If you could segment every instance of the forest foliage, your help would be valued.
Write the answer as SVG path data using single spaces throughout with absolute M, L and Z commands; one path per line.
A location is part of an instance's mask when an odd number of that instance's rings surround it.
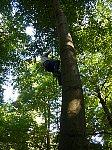
M 39 58 L 42 53 L 48 49 L 46 48 L 53 47 L 53 59 L 60 59 L 59 52 L 59 46 L 53 11 L 51 1 L 46 2 L 46 0 L 41 1 L 29 0 L 30 1 L 22 0 L 17 0 L 9 1 L 2 0 L 0 6 L 0 81 L 0 150 L 18 150 L 45 149 L 57 149 L 58 145 L 58 140 L 61 104 L 61 87 L 59 87 L 55 78 L 49 73 L 45 72 Z M 86 119 L 86 131 L 88 142 L 90 149 L 111 149 L 112 147 L 112 92 L 112 17 L 112 5 L 111 0 L 107 0 L 103 1 L 99 0 L 93 1 L 87 0 L 83 1 L 65 0 L 67 1 L 62 0 L 61 4 L 68 21 L 68 23 L 73 40 L 75 46 L 82 84 L 85 103 Z M 15 100 L 9 98 L 6 103 L 4 99 L 4 90 L 3 85 L 8 84 L 9 76 L 10 74 L 13 82 L 12 84 L 13 88 L 18 90 L 19 97 Z M 34 36 L 32 37 L 26 33 L 26 28 L 30 26 L 34 29 Z

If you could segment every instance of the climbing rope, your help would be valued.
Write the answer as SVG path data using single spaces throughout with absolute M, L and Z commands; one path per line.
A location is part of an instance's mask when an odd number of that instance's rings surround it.
M 53 86 L 55 98 L 55 102 L 56 108 L 55 107 L 56 113 L 56 128 L 58 132 L 59 130 L 59 119 L 58 121 L 59 117 L 59 111 L 58 113 L 59 109 L 58 106 L 59 108 L 58 103 L 58 97 L 57 93 L 58 89 L 58 82 L 57 77 L 56 79 L 53 75 Z M 52 60 L 54 58 L 54 54 L 56 57 L 56 50 L 54 53 L 52 48 Z

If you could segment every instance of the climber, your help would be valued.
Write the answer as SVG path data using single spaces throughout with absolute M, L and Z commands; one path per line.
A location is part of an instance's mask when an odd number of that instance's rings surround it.
M 54 60 L 49 58 L 48 56 L 52 51 L 52 49 L 49 49 L 47 52 L 43 53 L 42 57 L 41 55 L 41 60 L 44 67 L 46 71 L 51 72 L 52 72 L 53 76 L 57 78 L 58 80 L 59 85 L 61 85 L 61 72 L 59 71 L 60 61 L 58 60 Z

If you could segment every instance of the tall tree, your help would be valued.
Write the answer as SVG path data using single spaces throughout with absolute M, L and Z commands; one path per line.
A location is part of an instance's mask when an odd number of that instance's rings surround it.
M 61 60 L 62 66 L 61 65 L 62 71 L 62 105 L 61 118 L 60 133 L 59 146 L 59 150 L 82 150 L 87 149 L 85 133 L 85 118 L 84 103 L 82 89 L 78 67 L 76 58 L 75 49 L 73 43 L 72 38 L 69 31 L 67 23 L 67 20 L 62 9 L 60 5 L 59 0 L 53 0 L 53 6 L 55 13 L 56 20 L 57 26 L 57 30 L 59 35 L 60 49 Z
M 81 122 L 80 117 L 84 117 L 83 111 L 83 107 L 79 109 L 79 114 L 75 114 L 74 107 L 75 105 L 78 111 L 77 103 L 79 102 L 80 107 L 80 102 L 76 100 L 81 98 L 81 102 L 82 106 L 83 106 L 83 97 L 81 91 L 77 88 L 81 88 L 80 84 L 79 73 L 77 69 L 76 55 L 73 53 L 76 51 L 80 58 L 80 62 L 78 62 L 82 76 L 83 86 L 85 92 L 87 125 L 88 135 L 89 141 L 94 143 L 93 136 L 98 135 L 103 139 L 104 144 L 111 147 L 111 129 L 110 129 L 103 110 L 99 102 L 104 99 L 107 107 L 108 105 L 109 112 L 111 112 L 112 105 L 111 104 L 111 92 L 108 91 L 111 86 L 111 31 L 111 25 L 109 16 L 111 8 L 111 5 L 104 3 L 104 7 L 101 12 L 102 3 L 95 9 L 96 4 L 89 3 L 84 6 L 91 10 L 86 12 L 84 17 L 83 7 L 84 3 L 81 6 L 81 10 L 79 6 L 82 1 L 67 1 L 61 0 L 61 4 L 63 4 L 63 9 L 66 14 L 69 23 L 68 24 L 73 37 L 74 35 L 76 50 L 74 47 L 71 39 L 68 35 L 69 31 L 68 30 L 67 23 L 65 19 L 62 20 L 64 14 L 61 9 L 58 12 L 57 6 L 55 13 L 56 18 L 52 17 L 50 11 L 55 9 L 55 4 L 52 10 L 51 4 L 51 0 L 46 3 L 46 0 L 41 1 L 25 0 L 14 1 L 17 2 L 12 4 L 20 5 L 19 9 L 16 8 L 12 17 L 12 24 L 8 25 L 8 31 L 14 31 L 7 34 L 2 34 L 2 38 L 0 40 L 2 51 L 0 58 L 4 58 L 10 66 L 11 62 L 18 72 L 13 71 L 15 75 L 17 75 L 18 82 L 17 87 L 20 92 L 20 97 L 23 102 L 22 108 L 25 109 L 29 107 L 28 114 L 32 110 L 36 110 L 37 114 L 41 114 L 45 119 L 44 127 L 38 129 L 35 124 L 32 125 L 32 118 L 31 123 L 32 127 L 30 133 L 28 129 L 28 132 L 30 141 L 26 139 L 25 144 L 27 140 L 31 143 L 33 148 L 46 149 L 47 144 L 49 149 L 54 149 L 54 140 L 49 131 L 53 123 L 56 124 L 54 115 L 56 102 L 54 101 L 55 97 L 54 91 L 49 88 L 53 83 L 51 78 L 53 77 L 42 71 L 41 66 L 33 61 L 35 53 L 41 54 L 47 46 L 51 45 L 53 46 L 57 44 L 56 41 L 54 29 L 55 29 L 54 20 L 57 20 L 57 29 L 59 34 L 60 40 L 62 67 L 63 98 L 61 128 L 60 145 L 60 149 L 66 149 L 62 146 L 70 145 L 67 149 L 83 149 L 81 148 L 76 148 L 76 144 L 71 144 L 70 141 L 77 143 L 80 138 L 80 136 L 78 140 L 76 135 L 82 131 L 80 124 L 85 125 Z M 26 25 L 29 23 L 35 27 L 36 31 L 36 38 L 35 42 L 30 41 L 31 45 L 24 44 L 26 37 L 21 35 L 25 30 L 21 31 L 21 26 L 24 22 Z M 50 108 L 51 114 L 47 113 L 48 109 L 46 107 L 47 103 L 50 99 Z M 9 55 L 5 55 L 8 49 L 8 53 L 13 50 L 10 60 L 5 58 L 9 58 Z M 97 83 L 99 86 L 101 95 L 98 96 L 98 91 L 96 91 L 96 87 Z M 79 10 L 79 8 L 81 13 L 78 12 L 77 14 L 83 18 L 78 19 L 77 15 L 75 15 L 77 10 Z M 105 84 L 102 88 L 102 82 L 106 80 Z M 11 135 L 18 141 L 18 137 Z M 25 45 L 25 48 L 21 48 L 21 45 Z M 105 8 L 109 9 L 109 13 L 107 10 L 105 12 Z M 15 42 L 18 46 L 15 49 Z M 63 133 L 66 139 L 62 138 Z M 23 128 L 23 124 L 20 124 L 21 128 Z M 46 135 L 48 135 L 48 140 L 46 140 Z M 36 131 L 34 127 L 35 125 L 37 129 Z M 88 0 L 83 1 L 88 3 Z M 61 10 L 61 17 L 59 15 Z M 68 75 L 68 68 L 70 73 Z M 73 107 L 68 107 L 72 105 L 73 103 Z M 18 115 L 17 117 L 17 124 L 18 122 Z M 96 15 L 92 18 L 93 14 Z M 9 21 L 6 23 L 10 23 L 10 19 Z M 77 92 L 77 91 L 79 91 L 79 96 Z M 50 119 L 48 122 L 48 116 Z M 2 46 L 6 45 L 5 48 Z M 82 134 L 85 132 L 84 129 Z M 95 10 L 91 7 L 93 6 Z M 82 22 L 83 19 L 84 18 L 84 22 Z M 19 59 L 14 59 L 15 57 Z M 87 24 L 85 25 L 86 20 Z M 24 39 L 22 42 L 21 39 Z M 49 96 L 52 95 L 52 98 Z M 76 127 L 76 130 L 73 129 Z M 75 6 L 73 10 L 73 6 Z M 98 15 L 96 14 L 98 11 Z M 77 18 L 77 22 L 75 19 Z M 76 138 L 74 141 L 74 137 Z M 19 45 L 20 47 L 18 50 Z M 71 81 L 73 84 L 72 86 Z M 67 144 L 63 143 L 66 142 Z M 101 145 L 98 146 L 102 147 Z

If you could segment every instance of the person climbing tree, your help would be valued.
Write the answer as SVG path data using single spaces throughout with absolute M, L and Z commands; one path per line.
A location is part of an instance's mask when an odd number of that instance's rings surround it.
M 51 72 L 52 72 L 53 76 L 57 78 L 58 80 L 59 85 L 61 85 L 61 73 L 59 69 L 60 63 L 60 61 L 58 60 L 54 60 L 49 58 L 48 56 L 52 51 L 52 49 L 49 49 L 46 53 L 45 51 L 41 57 L 41 61 L 43 65 L 43 67 L 44 67 L 46 71 Z

